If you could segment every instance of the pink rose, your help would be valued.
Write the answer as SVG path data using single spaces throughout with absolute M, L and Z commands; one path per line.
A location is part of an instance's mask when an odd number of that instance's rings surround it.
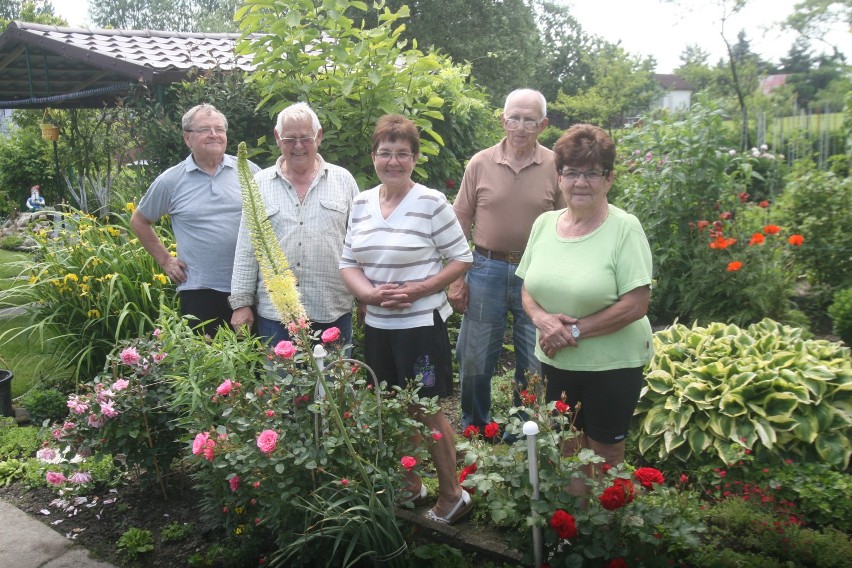
M 434 441 L 440 441 L 444 437 L 442 433 L 438 431 L 433 430 L 431 433 L 431 436 Z
M 87 472 L 76 472 L 70 477 L 69 481 L 74 484 L 79 485 L 90 483 L 92 481 L 92 477 L 91 473 Z
M 216 390 L 216 393 L 222 396 L 225 396 L 229 394 L 233 387 L 233 382 L 229 379 L 227 379 L 218 386 Z
M 48 471 L 45 476 L 47 483 L 56 486 L 62 485 L 66 481 L 66 477 L 60 472 L 56 472 Z
M 275 355 L 287 359 L 292 358 L 295 354 L 297 350 L 293 343 L 290 341 L 281 341 L 275 346 L 274 351 Z
M 193 442 L 192 451 L 193 455 L 200 455 L 207 443 L 210 437 L 209 432 L 203 432 L 198 434 L 197 434 Z
M 105 417 L 110 418 L 114 418 L 120 413 L 114 409 L 113 404 L 114 406 L 114 401 L 108 401 L 100 403 L 100 408 L 101 412 Z
M 236 492 L 238 489 L 240 481 L 240 477 L 236 475 L 235 475 L 228 480 L 229 485 L 232 492 Z
M 134 365 L 138 364 L 141 358 L 137 351 L 134 347 L 130 347 L 123 350 L 120 354 L 120 359 L 124 365 Z
M 160 363 L 167 357 L 167 353 L 163 352 L 158 352 L 153 355 L 153 359 L 156 363 Z
M 153 336 L 157 338 L 158 338 L 161 336 L 162 332 L 163 331 L 159 328 L 156 328 L 152 333 Z
M 410 456 L 405 456 L 401 458 L 401 464 L 406 471 L 410 471 L 417 463 L 416 459 Z
M 113 383 L 112 388 L 112 389 L 116 391 L 120 391 L 126 389 L 129 385 L 129 381 L 125 379 L 118 379 Z
M 272 452 L 276 447 L 278 435 L 274 430 L 265 430 L 260 433 L 257 439 L 257 445 L 261 452 L 268 454 Z
M 347 486 L 349 483 L 348 479 L 344 478 L 340 480 L 340 482 L 342 486 Z
M 324 343 L 330 343 L 336 341 L 340 336 L 340 330 L 336 327 L 332 327 L 327 329 L 321 334 L 321 338 Z
M 265 412 L 267 417 L 272 418 L 275 416 L 275 411 L 273 410 L 268 410 Z

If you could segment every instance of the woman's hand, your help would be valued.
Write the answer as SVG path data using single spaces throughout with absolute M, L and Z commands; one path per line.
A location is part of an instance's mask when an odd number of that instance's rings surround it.
M 408 283 L 402 285 L 391 283 L 379 285 L 375 287 L 373 293 L 373 304 L 387 309 L 402 309 L 410 307 L 416 299 L 413 287 Z
M 576 347 L 577 343 L 571 333 L 571 324 L 577 323 L 577 319 L 568 316 L 564 314 L 550 314 L 542 310 L 533 321 L 539 332 L 539 345 L 548 357 L 552 358 L 560 350 L 566 347 Z
M 525 287 L 521 287 L 522 303 L 525 310 L 538 330 L 540 348 L 548 357 L 553 358 L 557 351 L 566 347 L 577 347 L 577 341 L 572 337 L 570 325 L 577 323 L 578 319 L 560 313 L 552 314 L 544 310 L 532 297 L 527 291 Z

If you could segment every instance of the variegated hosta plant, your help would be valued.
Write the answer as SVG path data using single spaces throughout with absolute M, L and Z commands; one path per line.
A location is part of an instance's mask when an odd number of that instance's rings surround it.
M 849 348 L 829 341 L 810 339 L 806 331 L 765 319 L 744 329 L 731 325 L 713 323 L 706 327 L 675 325 L 654 334 L 655 356 L 648 369 L 647 378 L 634 418 L 639 422 L 634 431 L 641 455 L 654 460 L 675 457 L 685 462 L 700 457 L 732 464 L 748 449 L 758 457 L 770 455 L 825 462 L 843 471 L 849 464 L 852 415 L 852 361 Z

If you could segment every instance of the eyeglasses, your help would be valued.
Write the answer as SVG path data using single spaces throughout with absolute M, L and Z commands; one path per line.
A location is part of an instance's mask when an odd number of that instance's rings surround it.
M 579 180 L 582 175 L 589 183 L 595 183 L 599 181 L 603 178 L 609 175 L 610 171 L 606 169 L 600 170 L 589 170 L 584 172 L 576 170 L 562 169 L 559 173 L 560 176 L 567 181 L 573 183 Z
M 400 152 L 394 153 L 386 151 L 375 152 L 375 157 L 380 160 L 389 161 L 395 158 L 400 162 L 406 162 L 412 159 L 416 155 L 409 152 Z
M 222 127 L 205 127 L 207 128 L 188 129 L 184 130 L 187 132 L 192 133 L 208 134 L 223 135 L 227 133 L 227 129 Z
M 544 119 L 537 121 L 530 119 L 507 118 L 505 121 L 505 128 L 511 131 L 517 130 L 522 124 L 525 131 L 534 132 L 540 125 Z
M 298 143 L 301 143 L 302 146 L 310 146 L 316 142 L 316 135 L 313 137 L 307 137 L 289 138 L 290 137 L 281 138 L 279 140 L 287 146 L 294 146 Z

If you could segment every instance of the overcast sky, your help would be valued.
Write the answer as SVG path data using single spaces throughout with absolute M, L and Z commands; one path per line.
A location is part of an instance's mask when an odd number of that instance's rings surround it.
M 619 42 L 629 53 L 654 56 L 657 62 L 657 73 L 669 73 L 680 64 L 680 56 L 687 45 L 697 45 L 711 54 L 710 64 L 715 64 L 725 53 L 724 44 L 720 36 L 719 11 L 714 0 L 681 0 L 678 4 L 654 0 L 559 0 L 571 6 L 574 15 L 587 33 L 601 36 L 611 42 Z M 781 33 L 779 22 L 792 12 L 796 0 L 750 0 L 746 9 L 728 22 L 725 32 L 728 40 L 735 43 L 738 31 L 744 29 L 754 51 L 766 60 L 776 63 L 787 54 L 795 36 Z M 56 13 L 67 19 L 72 26 L 87 26 L 88 0 L 52 0 Z M 841 23 L 832 37 L 841 46 L 848 60 L 852 59 L 852 36 Z

